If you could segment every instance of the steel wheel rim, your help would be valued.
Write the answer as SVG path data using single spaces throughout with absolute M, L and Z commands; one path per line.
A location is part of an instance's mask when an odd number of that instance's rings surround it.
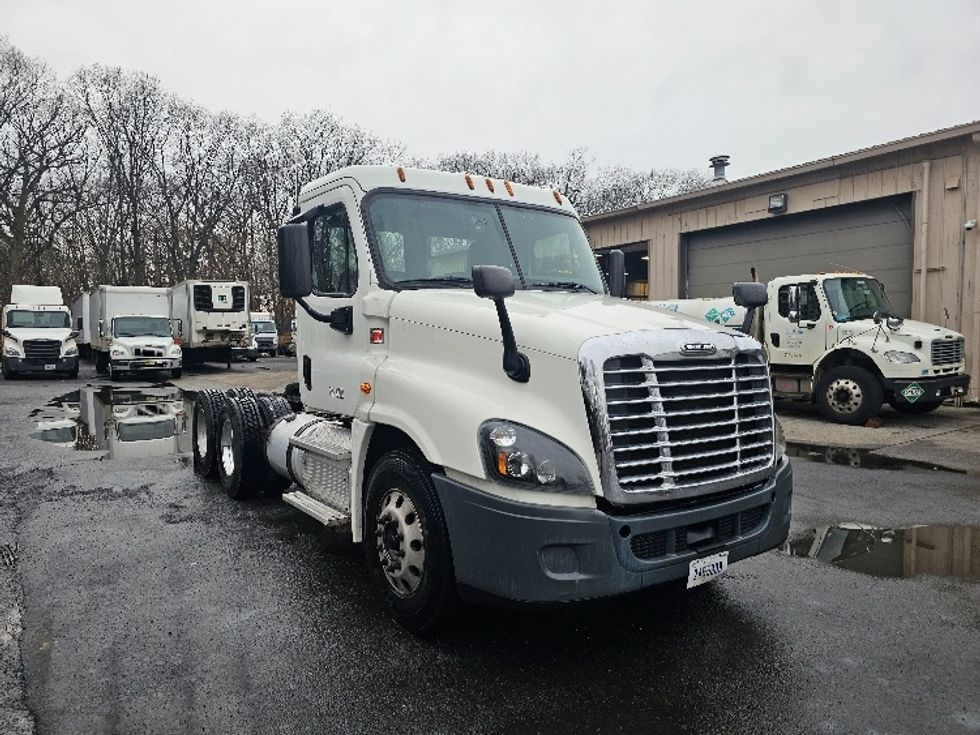
M 389 585 L 395 593 L 402 597 L 407 597 L 415 593 L 421 584 L 425 569 L 425 551 L 424 534 L 418 513 L 410 497 L 399 489 L 393 487 L 382 498 L 376 520 L 376 548 L 381 568 Z
M 226 418 L 222 425 L 219 444 L 220 446 L 220 457 L 223 470 L 226 476 L 230 477 L 234 474 L 235 468 L 235 461 L 233 447 L 234 435 L 230 420 Z
M 859 410 L 863 401 L 863 393 L 860 385 L 855 381 L 849 378 L 838 378 L 830 383 L 827 389 L 826 395 L 828 403 L 837 413 L 850 414 Z
M 196 423 L 196 428 L 195 437 L 199 455 L 203 458 L 206 458 L 208 454 L 208 431 L 207 418 L 200 404 L 195 407 Z

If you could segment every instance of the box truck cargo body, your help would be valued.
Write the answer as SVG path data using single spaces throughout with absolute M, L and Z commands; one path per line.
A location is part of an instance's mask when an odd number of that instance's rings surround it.
M 242 281 L 212 281 L 188 280 L 175 285 L 169 289 L 169 301 L 170 315 L 182 344 L 185 360 L 189 362 L 216 361 L 230 363 L 232 348 L 248 348 L 252 342 L 249 332 L 249 283 Z
M 91 345 L 92 337 L 89 319 L 90 303 L 90 294 L 86 292 L 77 297 L 71 304 L 71 320 L 73 329 L 77 332 L 76 341 L 80 356 L 87 359 L 91 357 Z
M 145 286 L 114 286 L 104 285 L 90 293 L 88 322 L 92 331 L 91 349 L 95 357 L 97 371 L 114 374 L 147 371 L 169 371 L 173 377 L 179 377 L 182 369 L 182 349 L 173 336 L 169 313 L 168 289 Z

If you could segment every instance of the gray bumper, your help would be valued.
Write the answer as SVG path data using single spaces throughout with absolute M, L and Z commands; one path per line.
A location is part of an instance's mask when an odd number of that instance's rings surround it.
M 181 359 L 162 358 L 138 358 L 118 360 L 111 360 L 110 363 L 114 371 L 125 372 L 135 372 L 168 370 L 177 368 L 181 368 Z
M 686 577 L 691 560 L 727 549 L 730 563 L 761 553 L 781 544 L 788 536 L 792 493 L 792 469 L 785 457 L 771 478 L 744 493 L 706 504 L 633 515 L 609 514 L 596 509 L 542 506 L 515 502 L 491 496 L 440 475 L 432 475 L 447 521 L 457 581 L 464 587 L 512 601 L 543 602 L 588 599 L 615 595 Z M 690 548 L 686 539 L 702 539 Z
M 75 371 L 78 367 L 79 358 L 75 356 L 49 360 L 41 360 L 34 358 L 29 359 L 3 356 L 8 372 L 23 373 L 43 373 L 47 372 L 66 373 Z

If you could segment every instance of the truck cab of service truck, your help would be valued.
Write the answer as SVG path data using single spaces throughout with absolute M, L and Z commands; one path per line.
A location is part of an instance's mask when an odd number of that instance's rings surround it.
M 965 371 L 965 337 L 960 333 L 932 324 L 898 317 L 880 281 L 864 273 L 813 273 L 775 278 L 768 283 L 769 301 L 765 308 L 764 327 L 776 394 L 805 396 L 811 393 L 827 418 L 846 423 L 862 423 L 877 412 L 885 400 L 898 411 L 921 414 L 935 409 L 946 399 L 966 395 L 970 378 Z
M 75 341 L 76 332 L 71 328 L 71 312 L 64 304 L 60 288 L 52 286 L 13 285 L 10 304 L 4 305 L 0 322 L 1 349 L 0 363 L 4 377 L 10 379 L 22 374 L 35 373 L 49 373 L 76 377 L 78 372 L 78 347 Z
M 297 303 L 299 389 L 305 413 L 280 417 L 267 426 L 267 448 L 259 458 L 242 443 L 243 427 L 259 418 L 250 395 L 199 395 L 194 419 L 195 469 L 207 476 L 219 476 L 232 497 L 247 497 L 258 474 L 238 467 L 267 460 L 276 474 L 299 488 L 282 498 L 328 524 L 349 523 L 353 540 L 362 541 L 394 617 L 413 630 L 427 630 L 443 616 L 457 590 L 521 601 L 575 600 L 610 595 L 682 578 L 692 587 L 721 573 L 729 563 L 775 547 L 788 536 L 792 474 L 773 409 L 767 364 L 760 343 L 734 328 L 711 324 L 610 295 L 574 209 L 559 192 L 474 176 L 390 167 L 351 167 L 302 187 L 296 216 L 279 230 L 280 290 Z

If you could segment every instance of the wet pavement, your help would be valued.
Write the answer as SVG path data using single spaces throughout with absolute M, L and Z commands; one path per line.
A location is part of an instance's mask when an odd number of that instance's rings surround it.
M 832 462 L 811 447 L 795 459 L 794 524 L 787 548 L 734 564 L 720 581 L 689 593 L 660 589 L 602 603 L 538 609 L 466 608 L 456 627 L 435 642 L 411 638 L 384 617 L 357 551 L 341 537 L 273 498 L 237 504 L 191 474 L 182 443 L 192 395 L 172 387 L 127 383 L 111 388 L 87 371 L 76 381 L 18 381 L 0 386 L 0 584 L 7 636 L 0 635 L 0 732 L 81 733 L 457 732 L 964 733 L 980 731 L 980 585 L 976 578 L 980 509 L 980 478 L 910 465 L 881 467 Z M 282 363 L 261 360 L 287 382 L 295 379 Z M 174 433 L 142 428 L 171 420 Z M 264 386 L 277 375 L 262 370 Z M 253 369 L 235 366 L 244 379 Z M 130 446 L 154 450 L 133 455 Z

